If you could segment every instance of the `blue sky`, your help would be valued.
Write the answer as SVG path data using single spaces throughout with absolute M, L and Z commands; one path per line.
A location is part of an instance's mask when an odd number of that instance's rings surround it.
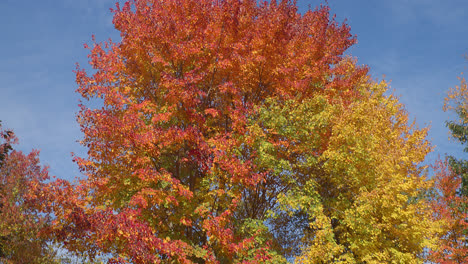
M 99 40 L 118 39 L 118 34 L 113 27 L 109 8 L 114 6 L 114 0 L 0 0 L 0 31 L 1 35 L 0 50 L 0 119 L 5 127 L 13 129 L 20 139 L 19 149 L 29 151 L 33 148 L 41 150 L 41 162 L 50 165 L 52 174 L 71 180 L 80 174 L 72 162 L 70 152 L 86 153 L 76 142 L 82 136 L 75 119 L 79 97 L 75 92 L 76 88 L 74 72 L 76 62 L 87 65 L 87 53 L 83 46 L 84 42 L 90 42 L 92 33 Z M 448 89 L 458 84 L 457 76 L 468 68 L 468 62 L 462 56 L 468 53 L 468 13 L 468 0 L 393 0 L 389 1 L 355 0 L 328 0 L 329 4 L 338 21 L 346 20 L 359 42 L 347 52 L 357 58 L 359 64 L 369 64 L 373 78 L 390 80 L 392 89 L 406 106 L 411 118 L 421 126 L 431 125 L 429 139 L 436 148 L 428 157 L 428 162 L 445 153 L 462 156 L 462 147 L 448 139 L 448 131 L 443 124 L 451 115 L 442 111 L 443 99 Z M 298 0 L 301 12 L 305 11 L 308 5 L 314 7 L 322 2 Z

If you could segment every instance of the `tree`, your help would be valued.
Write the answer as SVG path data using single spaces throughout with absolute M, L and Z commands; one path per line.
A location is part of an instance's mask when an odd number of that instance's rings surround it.
M 41 187 L 45 185 L 44 181 L 48 179 L 48 175 L 47 168 L 42 168 L 39 164 L 38 151 L 33 151 L 26 155 L 19 151 L 13 150 L 12 145 L 17 142 L 17 139 L 12 131 L 6 130 L 2 130 L 0 125 L 0 236 L 0 262 L 5 263 L 54 263 L 54 252 L 49 246 L 46 239 L 40 235 L 40 231 L 48 223 L 48 217 L 42 214 L 38 209 L 38 205 L 41 201 Z
M 444 111 L 453 111 L 458 115 L 458 120 L 447 121 L 447 126 L 450 130 L 452 137 L 463 145 L 467 144 L 468 138 L 468 117 L 467 113 L 468 107 L 468 90 L 465 78 L 460 78 L 460 85 L 450 89 L 444 103 Z M 450 156 L 449 160 L 451 168 L 455 173 L 462 175 L 462 179 L 461 194 L 467 196 L 468 194 L 468 162 L 465 160 Z M 468 147 L 464 147 L 463 151 L 468 153 Z
M 439 235 L 440 237 L 438 242 L 439 248 L 431 253 L 431 260 L 437 263 L 443 263 L 452 264 L 459 263 L 459 264 L 468 262 L 468 252 L 467 235 L 466 231 L 468 227 L 468 214 L 465 208 L 468 201 L 468 197 L 461 194 L 462 176 L 451 169 L 449 157 L 444 162 L 439 161 L 434 165 L 436 182 L 436 187 L 439 193 L 433 203 L 435 215 L 438 220 L 444 221 L 444 226 L 443 230 Z
M 1 137 L 4 142 L 0 145 L 0 168 L 2 167 L 5 161 L 5 159 L 8 154 L 8 152 L 12 150 L 11 144 L 10 141 L 12 141 L 12 132 L 10 131 L 1 131 L 0 137 Z M 6 256 L 6 251 L 4 248 L 8 240 L 8 236 L 1 236 L 0 239 L 1 243 L 0 252 L 0 258 L 2 258 Z M 3 185 L 0 185 L 0 192 L 3 192 L 4 188 Z M 0 203 L 0 211 L 3 207 L 3 203 Z M 1 122 L 0 120 L 0 124 L 1 126 Z
M 430 247 L 434 242 L 434 232 L 438 230 L 438 223 L 431 220 L 432 210 L 424 197 L 433 184 L 425 178 L 422 167 L 415 165 L 423 161 L 430 148 L 425 138 L 426 129 L 419 130 L 407 125 L 407 116 L 394 96 L 382 96 L 386 89 L 386 83 L 362 83 L 361 98 L 348 105 L 327 101 L 325 97 L 315 96 L 304 102 L 291 101 L 285 104 L 268 103 L 268 110 L 260 112 L 258 135 L 253 136 L 264 146 L 258 148 L 262 164 L 276 170 L 277 174 L 286 178 L 294 187 L 278 194 L 276 216 L 272 220 L 272 226 L 280 230 L 289 229 L 277 233 L 285 240 L 299 242 L 300 253 L 295 260 L 301 263 L 422 263 L 424 247 Z M 294 227 L 284 226 L 284 222 L 294 223 Z
M 468 259 L 468 246 L 467 242 L 468 226 L 468 163 L 466 160 L 457 158 L 452 156 L 447 156 L 445 163 L 439 162 L 436 167 L 438 169 L 436 175 L 437 183 L 437 187 L 441 194 L 434 201 L 435 207 L 435 211 L 438 217 L 446 222 L 446 227 L 440 236 L 440 249 L 432 253 L 434 260 L 446 263 L 465 263 Z M 467 144 L 468 134 L 468 118 L 467 114 L 468 106 L 468 90 L 465 78 L 460 78 L 460 85 L 450 89 L 444 103 L 444 111 L 453 111 L 458 115 L 458 120 L 448 121 L 446 124 L 450 130 L 452 137 L 463 145 Z M 464 152 L 468 152 L 468 147 L 464 147 Z
M 444 103 L 444 111 L 453 111 L 458 115 L 458 120 L 447 121 L 446 124 L 450 131 L 453 138 L 463 145 L 465 145 L 468 141 L 468 90 L 465 78 L 460 78 L 460 85 L 450 89 Z M 468 196 L 468 163 L 465 159 L 460 159 L 450 156 L 449 160 L 451 168 L 456 174 L 462 175 L 462 184 L 460 192 L 463 196 Z M 468 152 L 468 146 L 464 148 L 464 152 Z
M 342 54 L 356 41 L 346 24 L 339 24 L 331 17 L 327 5 L 300 15 L 294 1 L 186 0 L 135 0 L 113 10 L 115 27 L 121 32 L 122 42 L 93 43 L 89 50 L 93 75 L 78 67 L 76 73 L 79 92 L 85 100 L 102 98 L 103 107 L 94 109 L 82 104 L 77 118 L 85 137 L 81 143 L 88 148 L 88 157 L 74 157 L 85 176 L 76 186 L 60 180 L 50 191 L 55 200 L 46 206 L 58 217 L 49 232 L 73 251 L 87 253 L 91 258 L 100 254 L 111 254 L 113 263 L 256 263 L 262 262 L 282 263 L 294 257 L 301 262 L 418 262 L 425 246 L 431 246 L 432 225 L 429 221 L 429 203 L 420 197 L 430 187 L 419 164 L 430 149 L 425 139 L 426 130 L 408 126 L 407 116 L 393 96 L 385 96 L 386 84 L 373 82 L 367 74 L 368 69 Z

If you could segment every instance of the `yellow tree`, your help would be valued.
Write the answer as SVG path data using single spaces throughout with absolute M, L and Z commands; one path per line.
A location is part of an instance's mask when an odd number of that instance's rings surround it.
M 435 232 L 439 230 L 438 223 L 431 220 L 432 209 L 425 196 L 433 184 L 425 178 L 424 167 L 419 165 L 431 149 L 425 138 L 427 129 L 418 129 L 408 123 L 408 117 L 396 98 L 384 95 L 387 85 L 383 82 L 379 84 L 368 81 L 356 87 L 360 96 L 349 103 L 339 98 L 332 100 L 319 93 L 304 100 L 293 100 L 282 103 L 272 100 L 263 108 L 251 127 L 253 139 L 257 141 L 259 152 L 258 164 L 273 171 L 285 183 L 293 186 L 284 193 L 280 193 L 277 204 L 271 211 L 270 223 L 277 237 L 283 242 L 294 241 L 282 244 L 284 255 L 295 256 L 298 263 L 423 263 L 424 248 L 434 246 Z

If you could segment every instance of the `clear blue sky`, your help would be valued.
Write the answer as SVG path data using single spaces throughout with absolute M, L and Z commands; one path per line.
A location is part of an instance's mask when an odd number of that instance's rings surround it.
M 86 151 L 75 142 L 82 137 L 75 118 L 79 96 L 74 92 L 77 88 L 73 71 L 76 63 L 87 65 L 87 53 L 82 44 L 91 40 L 91 35 L 95 34 L 98 40 L 104 40 L 110 37 L 117 41 L 118 34 L 113 27 L 109 8 L 114 6 L 115 0 L 0 0 L 0 119 L 5 127 L 13 129 L 20 139 L 19 149 L 29 152 L 32 148 L 41 149 L 41 162 L 50 165 L 52 174 L 68 179 L 78 176 L 79 172 L 71 160 L 70 152 L 82 153 Z M 405 105 L 412 118 L 421 126 L 431 125 L 429 140 L 436 146 L 435 150 L 428 158 L 429 163 L 438 155 L 451 154 L 462 155 L 460 146 L 448 140 L 448 131 L 443 123 L 450 115 L 442 111 L 443 99 L 448 88 L 458 84 L 457 76 L 468 68 L 468 62 L 462 56 L 468 52 L 468 1 L 464 0 L 365 0 L 328 0 L 329 4 L 338 21 L 346 20 L 359 42 L 347 52 L 358 59 L 358 64 L 369 64 L 373 78 L 391 80 L 391 87 Z M 314 7 L 322 2 L 298 0 L 301 12 L 305 11 L 308 5 Z

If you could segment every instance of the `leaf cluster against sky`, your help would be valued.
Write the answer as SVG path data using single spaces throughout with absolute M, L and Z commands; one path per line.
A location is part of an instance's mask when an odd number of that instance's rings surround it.
M 112 16 L 108 9 L 114 5 L 114 0 L 53 1 L 5 0 L 0 2 L 0 30 L 2 34 L 0 72 L 1 80 L 0 113 L 4 126 L 14 129 L 21 141 L 20 148 L 29 152 L 32 148 L 41 149 L 41 161 L 51 165 L 52 174 L 68 179 L 74 178 L 79 172 L 71 160 L 70 152 L 85 152 L 75 141 L 82 137 L 75 120 L 75 114 L 78 110 L 78 95 L 73 91 L 77 88 L 73 71 L 75 62 L 86 65 L 86 52 L 83 48 L 83 43 L 91 41 L 91 34 L 95 34 L 98 40 L 105 40 L 109 37 L 118 40 L 118 35 L 111 22 Z M 434 152 L 427 157 L 430 162 L 443 153 L 461 155 L 461 147 L 448 140 L 448 131 L 443 124 L 449 114 L 442 112 L 443 99 L 448 89 L 458 83 L 457 76 L 467 68 L 463 55 L 468 52 L 468 31 L 465 12 L 468 8 L 468 2 L 462 0 L 440 1 L 407 1 L 403 0 L 389 1 L 358 1 L 330 0 L 331 13 L 337 14 L 337 21 L 347 20 L 353 34 L 357 35 L 358 42 L 347 51 L 358 59 L 358 64 L 368 64 L 373 78 L 391 80 L 391 86 L 409 112 L 411 118 L 415 118 L 420 126 L 430 125 L 429 138 L 436 147 Z M 321 2 L 298 0 L 301 13 L 307 10 L 308 5 L 315 7 Z

